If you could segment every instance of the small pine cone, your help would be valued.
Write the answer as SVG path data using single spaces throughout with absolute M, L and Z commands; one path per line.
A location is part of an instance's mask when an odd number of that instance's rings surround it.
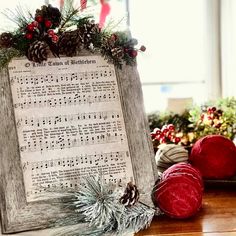
M 85 45 L 86 48 L 88 48 L 90 44 L 90 42 L 91 44 L 99 33 L 100 35 L 100 31 L 99 24 L 95 24 L 94 21 L 90 21 L 92 22 L 87 22 L 85 23 L 81 26 L 78 29 L 80 33 L 80 39 L 81 43 Z
M 13 35 L 10 33 L 4 32 L 6 33 L 2 33 L 0 36 L 0 47 L 7 48 L 11 47 L 13 44 Z
M 33 42 L 30 46 L 27 53 L 27 56 L 30 61 L 33 61 L 39 63 L 44 62 L 42 61 L 47 60 L 49 49 L 48 45 L 47 43 L 43 41 L 40 41 L 36 40 L 38 41 Z
M 132 206 L 138 201 L 139 197 L 139 192 L 136 186 L 137 185 L 135 185 L 130 182 L 129 182 L 126 187 L 125 191 L 123 195 L 120 199 L 120 203 L 122 203 L 124 205 L 129 207 Z
M 73 30 L 75 31 L 64 32 L 59 39 L 58 43 L 59 53 L 59 54 L 63 54 L 67 56 L 75 56 L 77 52 L 80 47 L 80 43 L 79 32 L 78 30 Z
M 124 51 L 122 47 L 117 47 L 110 49 L 112 56 L 118 59 L 123 57 L 124 55 Z

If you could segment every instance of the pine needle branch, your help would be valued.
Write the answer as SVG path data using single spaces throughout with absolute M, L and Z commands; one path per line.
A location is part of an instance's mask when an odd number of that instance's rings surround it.
M 79 10 L 80 9 L 75 9 L 73 6 L 74 0 L 66 0 L 64 3 L 64 5 L 62 9 L 62 16 L 63 16 L 61 24 L 58 30 L 58 32 L 62 32 L 67 25 L 73 18 L 74 16 L 78 14 Z

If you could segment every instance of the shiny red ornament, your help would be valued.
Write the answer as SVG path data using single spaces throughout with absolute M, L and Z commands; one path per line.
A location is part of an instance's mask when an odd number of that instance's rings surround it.
M 189 164 L 183 163 L 179 163 L 172 166 L 165 171 L 162 176 L 153 193 L 153 198 L 154 202 L 164 213 L 170 217 L 174 218 L 183 219 L 188 218 L 194 216 L 198 212 L 202 204 L 203 188 L 204 190 L 202 178 L 200 172 Z
M 204 179 L 226 179 L 232 177 L 236 174 L 236 147 L 234 143 L 229 139 L 223 136 L 219 135 L 208 135 L 198 140 L 193 146 L 191 151 L 190 160 L 191 164 L 195 167 L 199 169 Z
M 50 20 L 46 20 L 45 19 L 44 24 L 46 28 L 50 28 L 52 26 L 52 22 Z

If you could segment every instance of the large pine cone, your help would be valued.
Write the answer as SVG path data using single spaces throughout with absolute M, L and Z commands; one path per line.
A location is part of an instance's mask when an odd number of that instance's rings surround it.
M 30 46 L 27 53 L 27 56 L 30 61 L 34 61 L 35 62 L 40 63 L 47 59 L 49 51 L 49 48 L 47 43 L 43 41 L 38 41 L 38 40 L 34 42 L 33 42 Z
M 4 32 L 6 33 L 2 33 L 0 36 L 0 47 L 7 48 L 11 47 L 13 44 L 13 35 L 10 33 Z
M 48 6 L 44 5 L 39 9 L 36 10 L 35 19 L 39 16 L 43 17 L 43 19 L 51 20 L 52 24 L 51 28 L 55 28 L 59 26 L 61 21 L 61 14 L 59 9 L 54 7 L 53 7 L 49 4 Z
M 85 48 L 89 48 L 90 44 L 95 41 L 96 41 L 96 37 L 100 34 L 100 31 L 99 24 L 95 24 L 94 21 L 89 21 L 80 26 L 78 28 L 80 35 L 80 40 L 83 45 L 84 43 Z
M 122 203 L 124 205 L 129 207 L 132 206 L 138 201 L 139 197 L 139 192 L 136 186 L 137 185 L 135 185 L 130 182 L 129 182 L 126 187 L 125 191 L 123 195 L 120 199 L 120 203 Z
M 64 32 L 59 39 L 58 46 L 59 50 L 59 54 L 65 55 L 68 56 L 75 56 L 77 52 L 80 48 L 81 43 L 80 42 L 79 31 L 77 30 L 72 31 Z

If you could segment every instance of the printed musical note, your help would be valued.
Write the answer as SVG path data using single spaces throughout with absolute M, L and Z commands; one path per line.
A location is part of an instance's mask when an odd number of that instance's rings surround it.
M 69 67 L 67 58 L 60 58 L 61 63 L 51 66 L 47 63 L 43 66 L 35 66 L 25 67 L 27 60 L 18 60 L 9 72 L 18 140 L 23 174 L 25 182 L 25 191 L 27 195 L 27 201 L 34 201 L 34 196 L 51 188 L 76 188 L 80 186 L 80 180 L 89 175 L 96 176 L 101 172 L 106 182 L 118 183 L 123 179 L 126 183 L 128 178 L 132 177 L 133 173 L 120 97 L 120 93 L 114 67 L 96 55 L 95 63 Z
M 92 80 L 97 79 L 95 80 L 101 79 L 99 80 L 109 79 L 109 78 L 114 76 L 115 74 L 114 69 L 107 69 L 109 70 L 104 70 L 85 72 L 77 72 L 63 74 L 59 75 L 49 74 L 44 76 L 40 75 L 30 76 L 20 75 L 22 76 L 16 76 L 12 77 L 13 82 L 23 85 L 33 86 L 43 84 L 48 84 L 66 82 L 70 83 L 85 80 Z
M 17 121 L 17 127 L 23 126 L 40 127 L 51 125 L 56 125 L 64 123 L 68 123 L 88 120 L 92 121 L 95 120 L 120 119 L 122 115 L 121 116 L 121 112 L 117 111 L 105 111 L 101 112 L 89 112 L 72 114 L 64 115 L 51 116 L 39 117 L 23 117 L 18 120 Z

